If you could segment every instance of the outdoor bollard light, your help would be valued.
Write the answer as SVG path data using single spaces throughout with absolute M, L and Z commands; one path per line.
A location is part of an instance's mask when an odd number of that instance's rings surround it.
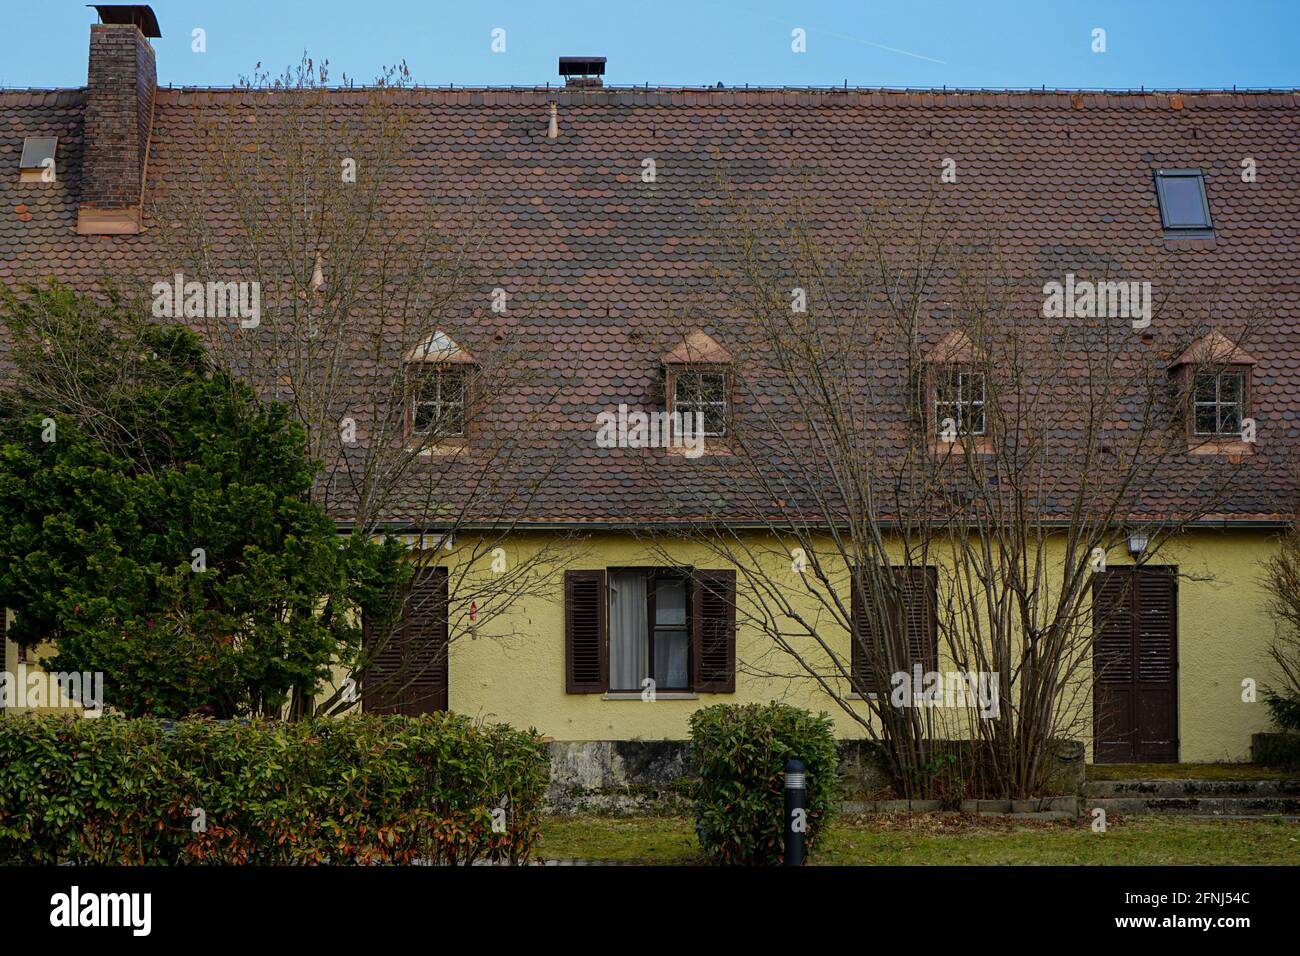
M 785 763 L 784 796 L 785 809 L 784 866 L 800 866 L 804 864 L 807 820 L 805 777 L 805 768 L 803 763 L 795 758 Z

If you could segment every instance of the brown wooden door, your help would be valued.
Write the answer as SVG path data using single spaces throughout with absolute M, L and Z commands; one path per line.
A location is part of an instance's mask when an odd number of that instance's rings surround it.
M 1177 579 L 1174 567 L 1116 568 L 1097 574 L 1093 581 L 1094 664 L 1094 761 L 1100 763 L 1157 763 L 1178 761 L 1177 660 Z
M 374 658 L 364 678 L 363 702 L 366 711 L 412 715 L 448 709 L 448 573 L 446 568 L 430 568 L 417 572 L 404 603 L 400 619 L 386 641 L 380 635 L 369 633 L 366 640 L 375 642 Z

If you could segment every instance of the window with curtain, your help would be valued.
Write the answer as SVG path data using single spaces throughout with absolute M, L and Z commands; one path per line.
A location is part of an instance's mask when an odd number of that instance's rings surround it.
M 644 679 L 654 679 L 655 691 L 687 691 L 690 687 L 690 660 L 686 577 L 678 572 L 654 569 L 610 570 L 608 579 L 609 601 L 609 652 L 610 690 L 618 692 L 642 692 Z

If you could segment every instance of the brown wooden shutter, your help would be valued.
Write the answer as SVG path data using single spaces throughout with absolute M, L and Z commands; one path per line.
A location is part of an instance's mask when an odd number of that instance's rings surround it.
M 893 572 L 904 608 L 908 661 L 908 669 L 918 662 L 926 672 L 938 669 L 937 614 L 937 570 L 933 567 L 894 567 Z M 856 580 L 851 599 L 852 630 L 851 653 L 851 671 L 859 693 L 866 694 L 878 692 L 864 646 L 878 645 L 875 627 L 877 617 L 872 602 L 874 595 Z
M 608 613 L 606 591 L 606 575 L 604 570 L 565 571 L 565 634 L 566 692 L 574 694 L 604 693 L 608 688 Z
M 363 706 L 366 711 L 412 715 L 448 709 L 448 568 L 423 568 L 414 576 L 404 597 L 400 616 L 391 633 L 376 650 L 363 680 Z M 373 631 L 368 622 L 362 621 L 368 647 L 384 637 Z
M 864 594 L 861 580 L 855 571 L 853 582 L 851 605 L 851 671 L 855 691 L 864 696 L 876 692 L 875 684 L 869 663 L 869 657 L 864 648 L 864 642 L 870 645 L 875 630 L 873 624 L 875 617 L 872 600 L 873 594 Z
M 736 623 L 736 582 L 734 570 L 696 570 L 693 576 L 691 620 L 693 672 L 693 690 L 705 693 L 735 693 Z
M 1137 665 L 1137 679 L 1139 683 L 1159 683 L 1173 681 L 1176 669 L 1175 622 L 1177 595 L 1177 577 L 1165 569 L 1145 569 L 1136 575 L 1139 637 L 1139 655 Z
M 1126 687 L 1133 681 L 1132 665 L 1133 661 L 1132 647 L 1133 633 L 1132 602 L 1131 590 L 1133 577 L 1131 568 L 1115 568 L 1095 574 L 1092 585 L 1094 635 L 1094 680 L 1099 684 Z
M 405 625 L 412 645 L 413 677 L 408 693 L 408 712 L 414 714 L 446 710 L 448 706 L 448 660 L 449 644 L 448 621 L 448 568 L 439 567 L 422 570 L 418 575 L 405 609 Z
M 896 569 L 905 576 L 902 588 L 904 593 L 909 665 L 920 663 L 924 671 L 938 671 L 937 626 L 937 570 L 933 567 L 912 567 Z
M 387 634 L 369 615 L 363 615 L 363 639 L 370 662 L 361 676 L 363 709 L 368 712 L 396 712 L 397 673 L 401 666 L 402 611 L 399 610 L 390 630 Z M 404 606 L 406 598 L 405 591 L 401 598 Z
M 1178 753 L 1177 714 L 1177 569 L 1169 567 L 1111 568 L 1093 578 L 1094 760 L 1100 763 L 1123 762 L 1138 763 L 1176 761 Z
M 1142 568 L 1136 575 L 1136 646 L 1137 658 L 1135 688 L 1136 696 L 1136 759 L 1140 761 L 1178 762 L 1177 669 L 1177 577 L 1173 568 Z

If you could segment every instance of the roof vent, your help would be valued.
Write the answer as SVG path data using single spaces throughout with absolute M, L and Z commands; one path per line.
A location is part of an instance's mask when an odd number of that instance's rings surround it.
M 132 5 L 98 4 L 92 5 L 97 12 L 102 24 L 126 24 L 136 26 L 146 38 L 161 38 L 161 33 L 157 18 L 149 5 L 145 4 Z
M 29 136 L 24 138 L 23 147 L 20 160 L 20 182 L 55 182 L 57 174 L 55 160 L 58 141 L 57 137 L 43 137 Z
M 559 57 L 559 74 L 565 78 L 567 87 L 600 87 L 604 84 L 601 78 L 605 72 L 606 64 L 606 57 Z

